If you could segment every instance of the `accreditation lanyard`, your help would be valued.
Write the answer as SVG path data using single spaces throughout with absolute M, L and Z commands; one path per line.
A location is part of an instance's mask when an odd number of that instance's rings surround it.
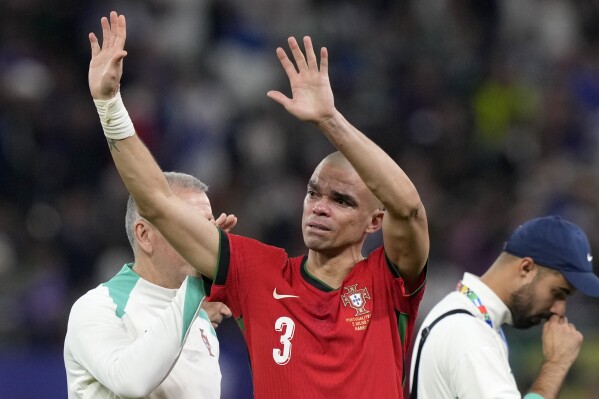
M 460 281 L 457 286 L 457 291 L 463 294 L 474 304 L 481 314 L 485 322 L 494 330 L 493 322 L 487 310 L 479 296 L 471 289 Z M 507 347 L 508 346 L 507 341 L 502 329 L 499 327 L 499 333 Z

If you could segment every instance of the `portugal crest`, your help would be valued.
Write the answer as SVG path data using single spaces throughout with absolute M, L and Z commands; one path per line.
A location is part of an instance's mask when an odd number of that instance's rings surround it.
M 366 303 L 366 299 L 371 299 L 368 292 L 366 288 L 357 289 L 357 283 L 348 287 L 343 287 L 346 291 L 341 297 L 344 306 L 348 305 L 353 308 L 356 312 L 356 316 L 364 315 L 365 314 L 370 312 L 365 309 Z

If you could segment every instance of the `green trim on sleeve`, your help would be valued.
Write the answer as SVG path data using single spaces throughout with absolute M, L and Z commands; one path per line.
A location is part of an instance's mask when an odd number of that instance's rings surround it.
M 422 278 L 422 282 L 414 291 L 410 292 L 407 296 L 412 296 L 416 294 L 423 288 L 425 284 L 427 279 L 428 269 L 428 258 L 421 273 L 421 277 L 423 275 L 425 276 L 420 278 Z M 394 264 L 385 253 L 385 258 L 387 266 L 390 271 L 395 278 L 403 278 L 401 275 L 399 266 Z M 409 287 L 405 286 L 406 290 Z
M 208 321 L 208 322 L 210 326 L 210 330 L 213 336 L 217 336 L 216 332 L 213 326 L 212 327 L 212 322 L 211 322 L 207 313 L 203 308 L 200 308 L 200 310 L 198 316 L 198 317 Z
M 245 333 L 245 327 L 243 317 L 240 317 L 236 319 L 237 324 L 239 328 L 242 333 Z
M 386 253 L 385 251 L 384 253 L 386 263 L 390 271 L 395 278 L 401 278 L 400 272 L 399 270 L 399 266 L 395 265 L 389 258 Z
M 525 399 L 545 399 L 544 397 L 536 393 L 528 393 L 522 398 Z
M 187 283 L 184 304 L 182 322 L 183 320 L 182 337 L 183 341 L 189 329 L 194 320 L 205 294 L 203 282 L 200 278 L 189 276 L 187 279 Z
M 409 315 L 401 312 L 396 312 L 397 319 L 398 325 L 398 329 L 400 337 L 401 344 L 403 348 L 406 348 L 406 340 L 407 328 L 409 317 Z M 402 376 L 402 385 L 405 384 L 406 378 L 407 377 L 405 360 L 404 356 L 402 356 L 404 363 L 403 371 Z
M 129 299 L 130 294 L 141 277 L 132 270 L 133 264 L 129 263 L 124 265 L 122 269 L 110 280 L 102 284 L 104 286 L 108 289 L 109 295 L 116 305 L 116 309 L 115 312 L 117 317 L 122 318 L 125 313 L 125 308 Z
M 404 313 L 398 312 L 396 312 L 398 327 L 400 338 L 403 347 L 404 345 L 405 347 L 406 343 L 405 340 L 409 315 Z
M 421 276 L 422 281 L 420 285 L 413 291 L 406 295 L 410 297 L 415 295 L 421 291 L 425 285 L 427 280 L 428 274 L 428 260 L 421 273 L 422 278 Z M 406 289 L 409 287 L 405 287 Z

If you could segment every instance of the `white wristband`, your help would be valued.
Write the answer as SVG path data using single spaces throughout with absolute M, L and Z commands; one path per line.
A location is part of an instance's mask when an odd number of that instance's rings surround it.
M 105 136 L 110 139 L 117 140 L 122 140 L 135 134 L 135 130 L 132 122 L 122 100 L 120 90 L 114 97 L 108 100 L 94 100 L 104 132 Z

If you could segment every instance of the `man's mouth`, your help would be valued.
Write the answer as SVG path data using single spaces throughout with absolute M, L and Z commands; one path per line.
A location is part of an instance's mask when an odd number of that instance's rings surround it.
M 313 222 L 311 222 L 307 224 L 307 227 L 318 230 L 325 231 L 330 231 L 330 229 L 326 226 L 322 224 Z

